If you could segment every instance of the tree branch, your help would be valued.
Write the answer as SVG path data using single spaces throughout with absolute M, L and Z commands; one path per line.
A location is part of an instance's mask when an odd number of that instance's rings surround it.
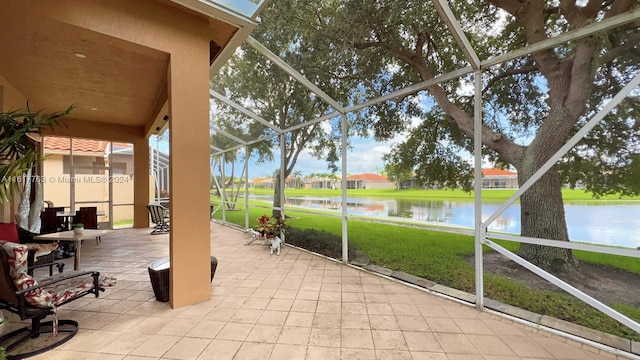
M 483 93 L 487 91 L 493 85 L 500 80 L 514 75 L 521 74 L 526 74 L 538 70 L 538 65 L 531 65 L 520 68 L 514 69 L 509 69 L 503 72 L 498 74 L 489 80 L 486 85 L 482 90 Z

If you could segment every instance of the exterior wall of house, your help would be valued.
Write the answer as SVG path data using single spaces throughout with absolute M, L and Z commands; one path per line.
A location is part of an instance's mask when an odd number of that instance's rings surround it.
M 365 188 L 368 189 L 382 189 L 395 188 L 394 184 L 388 181 L 366 181 Z
M 45 179 L 49 179 L 44 186 L 44 200 L 52 201 L 55 206 L 62 206 L 68 208 L 70 204 L 70 198 L 71 184 L 70 175 L 63 165 L 63 154 L 50 154 L 43 165 Z M 78 174 L 75 186 L 75 193 L 76 201 L 88 201 L 105 202 L 109 200 L 109 183 L 105 180 L 107 175 L 83 174 Z M 113 204 L 133 204 L 134 200 L 133 183 L 133 177 L 129 175 L 112 175 L 111 180 L 112 184 Z M 112 216 L 114 223 L 133 220 L 132 206 L 114 206 L 113 214 L 109 214 L 108 203 L 96 203 L 94 204 L 77 204 L 76 209 L 82 206 L 95 206 L 100 210 L 105 211 L 105 216 L 98 218 L 99 222 L 108 222 Z M 131 156 L 125 161 L 132 170 L 133 162 Z
M 211 30 L 207 19 L 184 11 L 160 1 L 144 0 L 133 2 L 128 0 L 92 1 L 62 0 L 54 2 L 38 2 L 39 9 L 53 19 L 168 53 L 170 57 L 167 80 L 169 107 L 171 193 L 170 274 L 170 304 L 175 308 L 210 299 L 210 226 L 208 212 L 209 200 L 209 45 Z M 149 158 L 148 141 L 145 137 L 148 129 L 128 126 L 111 126 L 78 120 L 69 121 L 67 130 L 56 129 L 56 134 L 92 138 L 98 138 L 134 143 L 136 174 L 143 174 L 149 169 Z M 136 227 L 148 224 L 148 211 L 145 206 L 148 201 L 149 178 L 138 176 L 134 185 L 136 205 L 134 210 Z

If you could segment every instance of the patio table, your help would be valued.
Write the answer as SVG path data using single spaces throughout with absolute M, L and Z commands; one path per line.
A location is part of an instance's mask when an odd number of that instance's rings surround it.
M 94 239 L 99 236 L 105 235 L 110 233 L 114 230 L 102 230 L 84 229 L 82 233 L 78 234 L 74 233 L 73 230 L 39 235 L 32 237 L 36 240 L 44 240 L 58 242 L 71 242 L 75 243 L 75 249 L 76 247 L 74 262 L 74 270 L 80 270 L 81 250 L 82 241 L 87 240 Z

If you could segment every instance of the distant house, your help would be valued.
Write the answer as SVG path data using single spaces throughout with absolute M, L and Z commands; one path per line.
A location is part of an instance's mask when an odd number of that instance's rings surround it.
M 482 188 L 510 189 L 517 188 L 519 187 L 517 177 L 517 173 L 512 171 L 494 168 L 484 169 L 482 171 L 483 176 L 482 181 Z
M 256 178 L 252 180 L 251 180 L 250 184 L 252 184 L 252 187 L 259 189 L 273 189 L 274 187 L 274 182 L 273 178 L 269 177 L 265 177 L 267 178 Z
M 339 188 L 340 184 L 340 179 L 336 177 L 334 178 L 313 176 L 315 177 L 308 177 L 304 179 L 305 189 L 334 189 Z
M 395 188 L 395 185 L 389 181 L 387 176 L 383 175 L 368 173 L 362 173 L 364 174 L 351 175 L 347 177 L 347 189 L 382 189 Z

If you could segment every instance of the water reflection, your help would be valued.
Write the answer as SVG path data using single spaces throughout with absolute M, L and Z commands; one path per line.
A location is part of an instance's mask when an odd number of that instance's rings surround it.
M 633 248 L 640 246 L 640 202 L 620 202 L 622 203 L 590 204 L 565 204 L 565 211 L 570 239 L 576 241 Z M 407 219 L 422 222 L 432 222 L 474 228 L 474 202 L 463 201 L 398 199 L 388 199 L 357 197 L 347 197 L 347 214 L 354 215 Z M 341 213 L 341 197 L 286 197 L 286 204 L 316 209 L 321 209 Z M 513 204 L 489 226 L 488 230 L 516 234 L 520 234 L 520 204 Z M 482 208 L 483 220 L 485 220 L 501 206 L 500 202 L 485 202 Z M 251 198 L 272 201 L 271 196 L 251 196 Z

